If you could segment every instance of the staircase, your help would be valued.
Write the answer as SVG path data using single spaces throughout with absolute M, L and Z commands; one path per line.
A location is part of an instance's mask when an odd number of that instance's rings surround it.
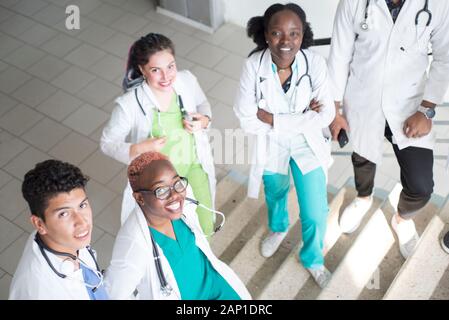
M 444 222 L 449 220 L 449 199 L 442 209 L 431 201 L 414 220 L 419 234 L 422 235 L 417 250 L 406 262 L 400 254 L 395 233 L 391 229 L 390 222 L 398 201 L 401 186 L 397 185 L 383 198 L 375 197 L 371 208 L 358 229 L 352 234 L 342 234 L 339 228 L 338 219 L 344 209 L 356 195 L 356 191 L 351 185 L 350 179 L 336 194 L 328 193 L 329 209 L 328 223 L 324 249 L 326 265 L 333 274 L 332 280 L 325 289 L 320 289 L 298 260 L 298 254 L 301 241 L 301 228 L 298 214 L 299 210 L 294 187 L 290 190 L 288 203 L 290 224 L 289 232 L 277 252 L 271 258 L 263 258 L 260 253 L 260 241 L 268 234 L 266 206 L 264 200 L 263 189 L 257 200 L 246 198 L 246 184 L 228 175 L 220 181 L 217 187 L 217 208 L 226 214 L 226 223 L 223 229 L 212 238 L 211 245 L 215 254 L 232 267 L 246 285 L 254 299 L 272 300 L 283 299 L 449 299 L 449 255 L 441 249 L 439 240 L 447 229 Z

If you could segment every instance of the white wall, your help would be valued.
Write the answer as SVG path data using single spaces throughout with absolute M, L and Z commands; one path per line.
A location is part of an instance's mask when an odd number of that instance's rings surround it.
M 241 26 L 246 27 L 247 21 L 252 17 L 258 15 L 263 15 L 264 11 L 271 5 L 275 3 L 286 3 L 291 2 L 300 5 L 306 13 L 307 19 L 311 24 L 314 34 L 314 38 L 326 38 L 331 36 L 334 16 L 339 0 L 293 0 L 289 1 L 257 0 L 222 0 L 222 5 L 224 9 L 224 17 L 226 22 L 230 22 Z

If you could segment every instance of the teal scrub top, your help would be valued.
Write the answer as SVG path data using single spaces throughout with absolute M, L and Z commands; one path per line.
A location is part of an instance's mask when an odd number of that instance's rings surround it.
M 156 242 L 162 249 L 169 263 L 174 275 L 183 300 L 242 300 L 239 296 L 227 282 L 213 267 L 208 259 L 195 243 L 195 237 L 193 233 L 183 220 L 179 219 L 172 222 L 177 241 L 167 236 L 150 227 L 149 228 Z

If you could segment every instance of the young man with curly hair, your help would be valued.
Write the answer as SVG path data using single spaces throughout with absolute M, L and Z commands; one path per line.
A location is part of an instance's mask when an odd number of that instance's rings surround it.
M 22 186 L 22 193 L 29 206 L 31 213 L 30 221 L 36 230 L 30 235 L 10 287 L 9 299 L 51 299 L 100 300 L 107 299 L 107 295 L 103 285 L 103 277 L 96 260 L 96 254 L 90 247 L 92 228 L 92 212 L 85 189 L 88 178 L 81 173 L 80 169 L 68 163 L 55 160 L 47 160 L 37 164 L 35 168 L 26 173 Z

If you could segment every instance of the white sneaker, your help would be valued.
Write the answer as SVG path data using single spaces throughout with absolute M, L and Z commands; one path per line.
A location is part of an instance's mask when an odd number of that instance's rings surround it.
M 364 216 L 370 208 L 373 202 L 373 198 L 371 195 L 368 199 L 357 197 L 346 207 L 340 219 L 339 225 L 342 232 L 348 234 L 354 232 L 359 226 Z
M 327 286 L 331 279 L 332 275 L 328 269 L 324 266 L 317 268 L 307 268 L 307 269 L 312 276 L 319 287 L 323 289 Z
M 415 249 L 416 249 L 419 238 L 419 236 L 416 230 L 413 220 L 408 220 L 400 222 L 402 223 L 397 223 L 396 216 L 397 215 L 393 215 L 391 222 L 392 229 L 394 230 L 398 238 L 400 251 L 403 257 L 406 259 L 411 256 Z
M 270 231 L 267 237 L 262 241 L 261 246 L 261 255 L 267 258 L 270 257 L 276 252 L 283 240 L 286 236 L 288 232 L 274 232 Z

